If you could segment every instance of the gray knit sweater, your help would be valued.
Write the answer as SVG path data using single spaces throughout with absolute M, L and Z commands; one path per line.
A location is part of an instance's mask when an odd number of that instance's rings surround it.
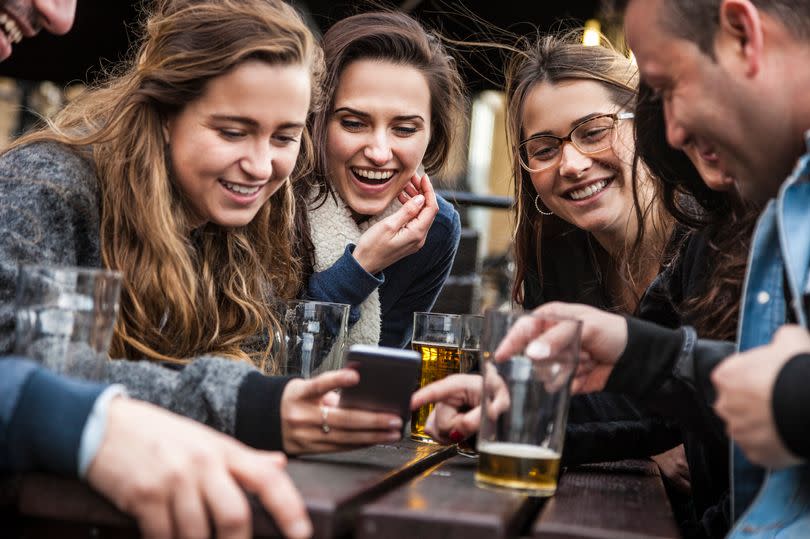
M 69 266 L 100 267 L 99 230 L 99 198 L 97 178 L 91 161 L 58 143 L 36 143 L 18 148 L 0 156 L 0 355 L 10 353 L 13 347 L 15 286 L 18 264 L 30 263 Z M 287 378 L 265 377 L 250 365 L 215 357 L 206 356 L 197 359 L 181 370 L 170 369 L 148 361 L 109 361 L 100 366 L 90 361 L 72 363 L 65 370 L 76 376 L 124 384 L 133 397 L 145 400 L 199 421 L 257 447 L 281 450 L 280 401 Z

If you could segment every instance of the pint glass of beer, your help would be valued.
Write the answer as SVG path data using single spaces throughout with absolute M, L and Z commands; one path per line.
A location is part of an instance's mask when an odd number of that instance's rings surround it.
M 565 433 L 571 381 L 577 364 L 582 323 L 575 320 L 542 318 L 531 315 L 491 310 L 486 313 L 482 341 L 482 357 L 483 393 L 480 429 L 477 446 L 479 456 L 476 483 L 482 486 L 506 488 L 534 496 L 551 496 L 555 493 Z M 495 357 L 495 352 L 502 339 L 510 329 L 521 332 L 522 349 L 508 357 Z
M 460 373 L 460 355 L 462 319 L 461 315 L 416 312 L 414 316 L 414 324 L 412 342 L 413 349 L 422 355 L 420 381 L 420 388 L 454 373 Z M 433 409 L 434 404 L 428 404 L 413 412 L 411 420 L 411 438 L 416 441 L 428 443 L 436 443 L 425 432 L 425 425 L 428 417 Z

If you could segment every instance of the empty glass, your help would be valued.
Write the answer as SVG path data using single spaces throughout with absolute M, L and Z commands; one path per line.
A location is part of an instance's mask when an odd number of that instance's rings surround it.
M 18 272 L 15 309 L 16 317 L 14 354 L 38 360 L 51 370 L 65 373 L 80 372 L 85 377 L 92 377 L 93 368 L 88 369 L 88 363 L 95 362 L 101 368 L 101 362 L 106 360 L 118 313 L 122 274 L 114 271 L 90 268 L 22 265 Z M 77 362 L 86 362 L 79 370 Z
M 324 372 L 341 368 L 344 362 L 344 354 L 349 314 L 349 305 L 336 303 L 297 300 L 285 303 L 283 320 L 285 360 L 283 374 L 308 378 L 316 376 Z

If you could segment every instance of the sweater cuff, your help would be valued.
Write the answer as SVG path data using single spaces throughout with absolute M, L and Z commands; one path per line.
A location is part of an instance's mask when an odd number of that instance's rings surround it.
M 810 459 L 810 435 L 808 435 L 808 423 L 806 411 L 810 408 L 810 394 L 807 390 L 807 382 L 810 378 L 810 354 L 806 353 L 794 356 L 783 366 L 778 375 L 773 390 L 772 409 L 778 433 L 788 450 L 797 456 L 805 460 Z
M 238 396 L 235 429 L 234 437 L 246 444 L 259 449 L 283 451 L 283 446 L 281 415 L 281 401 L 284 390 L 291 377 L 271 377 L 265 376 L 258 372 L 254 372 L 247 375 L 241 385 Z
M 375 275 L 368 273 L 353 256 L 354 244 L 350 244 L 345 247 L 344 253 L 332 266 L 313 275 L 315 282 L 313 287 L 312 278 L 309 289 L 312 299 L 357 305 L 361 303 L 376 289 L 384 283 L 384 277 L 382 272 Z
M 653 393 L 673 372 L 684 354 L 685 334 L 681 329 L 670 329 L 632 317 L 626 317 L 628 328 L 628 341 L 625 349 L 612 371 L 604 390 L 610 392 L 621 393 L 643 399 Z
M 9 446 L 16 454 L 11 454 L 11 460 L 18 464 L 13 467 L 20 470 L 31 469 L 76 476 L 81 438 L 86 422 L 97 399 L 106 386 L 61 377 L 41 368 L 33 373 L 27 381 L 9 426 L 10 440 Z

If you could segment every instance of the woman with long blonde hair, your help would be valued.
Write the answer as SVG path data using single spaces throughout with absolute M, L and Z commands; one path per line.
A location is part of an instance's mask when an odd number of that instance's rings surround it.
M 337 449 L 351 445 L 389 441 L 399 432 L 390 415 L 335 410 L 331 416 L 335 429 L 325 425 L 333 388 L 356 383 L 357 373 L 338 371 L 310 381 L 266 377 L 277 369 L 273 338 L 278 326 L 271 304 L 294 296 L 300 287 L 299 265 L 292 251 L 294 206 L 291 185 L 307 168 L 311 149 L 305 125 L 310 103 L 316 101 L 322 62 L 320 49 L 299 15 L 289 6 L 278 0 L 159 1 L 149 15 L 137 53 L 103 84 L 83 93 L 42 129 L 19 140 L 0 159 L 0 352 L 11 349 L 14 280 L 17 264 L 77 265 L 118 270 L 124 275 L 121 307 L 110 353 L 113 358 L 150 361 L 113 361 L 106 364 L 102 377 L 126 384 L 133 395 L 200 420 L 254 445 L 296 452 Z M 165 367 L 167 363 L 183 368 L 179 372 Z M 76 366 L 81 374 L 88 361 Z

